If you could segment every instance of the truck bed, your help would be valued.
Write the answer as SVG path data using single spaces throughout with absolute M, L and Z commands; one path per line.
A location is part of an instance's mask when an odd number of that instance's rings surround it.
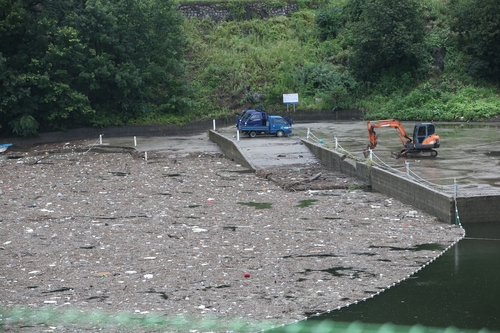
M 269 126 L 240 126 L 240 131 L 243 132 L 248 132 L 252 131 L 259 132 L 269 132 Z

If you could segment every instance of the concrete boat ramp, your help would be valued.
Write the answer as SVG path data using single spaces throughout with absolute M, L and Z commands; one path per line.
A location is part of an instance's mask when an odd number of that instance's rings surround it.
M 254 139 L 247 136 L 238 136 L 235 128 L 225 128 L 216 132 L 229 139 L 239 150 L 244 160 L 239 162 L 245 163 L 250 167 L 255 170 L 284 166 L 296 166 L 300 168 L 305 168 L 314 165 L 318 165 L 322 163 L 301 140 L 298 136 L 281 137 L 269 136 L 258 136 Z M 224 150 L 225 146 L 220 147 Z

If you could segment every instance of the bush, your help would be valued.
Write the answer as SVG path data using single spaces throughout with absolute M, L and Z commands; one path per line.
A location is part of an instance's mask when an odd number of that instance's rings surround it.
M 343 25 L 345 24 L 345 20 L 342 8 L 338 7 L 327 7 L 329 8 L 320 9 L 316 14 L 316 23 L 320 30 L 320 37 L 322 40 L 326 40 L 330 38 L 336 38 L 338 33 Z
M 37 135 L 38 133 L 39 124 L 32 115 L 25 115 L 9 122 L 13 132 L 20 136 L 26 137 L 27 136 Z

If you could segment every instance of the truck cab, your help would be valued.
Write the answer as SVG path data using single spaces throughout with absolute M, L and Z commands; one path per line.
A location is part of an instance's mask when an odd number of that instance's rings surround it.
M 236 126 L 239 130 L 241 126 L 265 126 L 268 118 L 267 113 L 259 109 L 248 109 L 250 110 L 245 110 L 237 119 Z

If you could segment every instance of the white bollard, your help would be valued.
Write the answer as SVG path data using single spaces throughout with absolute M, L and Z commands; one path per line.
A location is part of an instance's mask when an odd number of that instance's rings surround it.
M 335 139 L 335 149 L 338 149 L 338 140 L 336 136 Z
M 240 134 L 238 129 L 237 132 L 237 141 L 239 142 L 240 141 L 240 137 L 239 134 Z
M 137 145 L 136 135 L 135 137 L 134 135 L 134 147 L 138 146 Z
M 213 120 L 213 129 L 215 132 L 216 128 L 216 122 L 214 118 Z
M 307 129 L 307 134 L 306 139 L 309 140 L 310 134 L 310 128 Z
M 410 173 L 409 162 L 407 161 L 405 161 L 406 169 L 406 174 L 407 178 L 410 178 Z
M 370 161 L 373 161 L 373 154 L 372 149 L 369 148 L 369 157 Z
M 456 225 L 460 225 L 460 221 L 457 204 L 458 187 L 458 183 L 456 179 L 457 178 L 454 178 L 455 192 L 454 196 L 455 208 L 455 223 Z
M 99 141 L 101 146 L 102 144 L 102 136 L 104 135 L 100 134 L 99 137 Z
M 147 151 L 145 153 L 145 161 L 147 161 L 148 160 Z

